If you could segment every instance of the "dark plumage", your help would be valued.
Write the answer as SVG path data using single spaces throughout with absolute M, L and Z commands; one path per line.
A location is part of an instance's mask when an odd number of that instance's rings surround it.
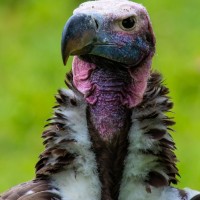
M 143 6 L 126 0 L 100 0 L 85 3 L 75 10 L 73 15 L 65 25 L 62 38 L 62 57 L 65 64 L 70 55 L 75 55 L 71 72 L 67 74 L 66 84 L 69 89 L 59 90 L 56 96 L 57 104 L 54 108 L 54 115 L 49 120 L 42 135 L 44 142 L 45 150 L 41 154 L 36 165 L 36 176 L 34 180 L 17 186 L 0 196 L 0 200 L 29 200 L 33 199 L 44 200 L 50 199 L 55 200 L 142 200 L 199 200 L 199 192 L 188 189 L 180 190 L 171 186 L 172 183 L 177 184 L 179 173 L 176 165 L 177 159 L 174 153 L 175 144 L 170 134 L 173 130 L 174 121 L 166 114 L 172 109 L 173 104 L 168 96 L 169 92 L 168 88 L 163 85 L 161 74 L 151 71 L 151 63 L 155 50 L 155 38 L 147 11 Z

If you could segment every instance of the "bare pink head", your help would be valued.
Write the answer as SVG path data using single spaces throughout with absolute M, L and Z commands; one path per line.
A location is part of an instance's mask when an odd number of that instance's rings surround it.
M 112 117 L 106 114 L 107 110 L 101 112 L 98 110 L 104 110 L 104 106 L 110 109 L 116 103 L 116 116 L 119 115 L 117 110 L 121 106 L 125 109 L 132 109 L 141 103 L 147 86 L 147 82 L 150 74 L 151 61 L 155 51 L 155 39 L 148 13 L 142 5 L 126 0 L 99 0 L 97 1 L 89 1 L 80 5 L 76 10 L 75 8 L 73 15 L 66 24 L 63 32 L 62 45 L 63 62 L 65 63 L 69 55 L 75 55 L 72 67 L 74 85 L 84 96 L 89 105 L 93 107 L 97 116 L 104 118 Z M 111 123 L 115 123 L 111 120 L 105 127 L 106 132 Z M 107 124 L 101 121 L 99 124 Z M 115 121 L 120 121 L 116 119 Z

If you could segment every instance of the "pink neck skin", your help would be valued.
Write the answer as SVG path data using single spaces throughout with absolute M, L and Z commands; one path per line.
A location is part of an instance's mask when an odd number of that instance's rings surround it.
M 147 58 L 147 62 L 141 63 L 143 64 L 139 67 L 131 69 L 128 70 L 131 76 L 133 81 L 128 89 L 129 92 L 126 97 L 123 101 L 122 104 L 127 106 L 128 108 L 132 108 L 138 105 L 142 101 L 143 95 L 145 91 L 147 86 L 147 82 L 150 74 L 151 60 Z M 73 76 L 73 82 L 77 89 L 83 94 L 86 99 L 88 103 L 93 105 L 95 102 L 93 98 L 92 97 L 92 92 L 94 89 L 94 85 L 90 82 L 90 77 L 92 73 L 96 67 L 95 64 L 89 63 L 86 62 L 80 59 L 76 56 L 75 55 L 73 62 L 72 68 Z
M 151 59 L 146 59 L 146 62 L 142 63 L 142 65 L 132 69 L 126 69 L 120 70 L 118 66 L 110 68 L 103 66 L 98 66 L 98 67 L 94 64 L 85 62 L 76 56 L 74 58 L 72 71 L 73 73 L 73 82 L 75 86 L 84 96 L 89 106 L 93 123 L 102 138 L 112 138 L 113 135 L 124 130 L 127 119 L 128 111 L 141 103 L 145 91 L 147 86 L 147 82 L 149 77 L 150 71 Z

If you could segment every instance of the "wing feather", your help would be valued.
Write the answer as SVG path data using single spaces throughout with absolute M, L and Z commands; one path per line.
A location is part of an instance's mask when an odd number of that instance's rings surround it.
M 42 200 L 61 200 L 61 198 L 58 194 L 59 192 L 57 188 L 53 187 L 50 180 L 32 180 L 34 181 L 27 182 L 14 187 L 9 190 L 1 195 L 0 198 L 0 200 L 35 200 L 33 199 Z

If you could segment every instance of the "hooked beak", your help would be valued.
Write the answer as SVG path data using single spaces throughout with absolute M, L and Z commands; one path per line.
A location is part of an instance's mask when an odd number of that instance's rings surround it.
M 74 15 L 69 19 L 64 28 L 62 35 L 61 47 L 62 57 L 65 66 L 70 55 L 80 55 L 87 54 L 92 50 L 93 46 L 92 44 L 95 42 L 96 38 L 96 26 L 97 26 L 95 21 L 90 15 L 82 14 L 76 14 L 78 15 Z

